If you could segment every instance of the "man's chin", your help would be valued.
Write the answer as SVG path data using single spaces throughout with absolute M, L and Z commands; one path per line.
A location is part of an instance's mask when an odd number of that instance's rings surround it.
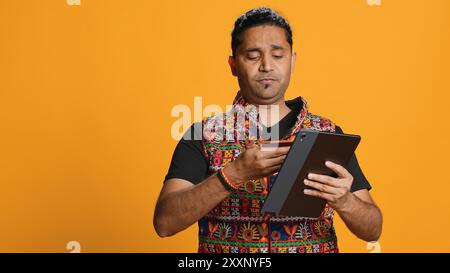
M 255 99 L 255 103 L 261 105 L 267 105 L 276 103 L 280 98 L 279 94 L 278 94 L 274 96 L 257 96 Z
M 258 90 L 257 93 L 254 94 L 255 100 L 261 104 L 271 104 L 278 101 L 280 99 L 281 95 L 280 96 L 280 91 L 268 90 Z

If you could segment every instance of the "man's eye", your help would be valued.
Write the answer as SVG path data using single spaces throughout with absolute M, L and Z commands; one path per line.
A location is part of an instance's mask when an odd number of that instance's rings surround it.
M 283 58 L 283 56 L 281 55 L 274 55 L 274 58 L 279 59 Z
M 247 59 L 251 60 L 255 60 L 259 57 L 257 56 L 247 56 Z

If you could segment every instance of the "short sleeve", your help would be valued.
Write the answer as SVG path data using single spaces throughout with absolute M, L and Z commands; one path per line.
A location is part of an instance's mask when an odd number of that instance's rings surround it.
M 168 171 L 165 177 L 164 182 L 171 178 L 178 178 L 186 180 L 195 184 L 197 184 L 207 178 L 208 165 L 202 149 L 201 134 L 200 139 L 194 128 L 199 124 L 193 124 L 186 132 L 183 137 L 178 143 L 174 151 Z

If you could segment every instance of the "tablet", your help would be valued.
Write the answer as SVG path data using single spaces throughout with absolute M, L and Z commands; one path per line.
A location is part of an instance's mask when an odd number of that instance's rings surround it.
M 326 132 L 322 132 L 310 129 L 303 129 L 298 132 L 294 141 L 281 168 L 272 185 L 268 195 L 261 210 L 261 214 L 268 214 L 317 218 L 320 216 L 326 204 L 326 200 L 321 198 L 307 195 L 304 194 L 304 189 L 309 188 L 304 184 L 304 180 L 309 173 L 323 174 L 338 177 L 335 173 L 325 165 L 325 161 L 330 161 L 346 167 L 354 153 L 361 139 L 359 135 L 341 134 Z

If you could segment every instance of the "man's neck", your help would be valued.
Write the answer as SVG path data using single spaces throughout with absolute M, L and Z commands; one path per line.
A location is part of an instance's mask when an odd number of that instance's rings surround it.
M 258 105 L 258 109 L 260 112 L 260 116 L 262 124 L 267 127 L 271 127 L 277 123 L 288 114 L 291 110 L 286 104 L 284 98 L 283 99 L 276 103 L 269 105 Z

